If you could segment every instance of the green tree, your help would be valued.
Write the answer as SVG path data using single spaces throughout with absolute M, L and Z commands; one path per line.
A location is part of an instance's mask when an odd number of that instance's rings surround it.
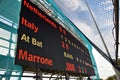
M 117 79 L 116 75 L 114 75 L 109 77 L 105 80 L 117 80 Z

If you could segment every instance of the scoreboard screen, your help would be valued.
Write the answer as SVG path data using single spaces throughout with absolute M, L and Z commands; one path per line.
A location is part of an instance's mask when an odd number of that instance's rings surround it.
M 31 1 L 27 0 L 23 0 L 22 2 L 20 16 L 18 34 L 17 45 L 15 61 L 15 64 L 20 65 L 22 65 L 32 67 L 37 67 L 42 69 L 54 71 L 67 72 L 75 74 L 79 74 L 94 75 L 94 71 L 93 67 L 89 53 L 88 49 L 78 40 L 69 32 L 58 23 L 55 21 L 44 12 L 40 9 L 34 4 Z

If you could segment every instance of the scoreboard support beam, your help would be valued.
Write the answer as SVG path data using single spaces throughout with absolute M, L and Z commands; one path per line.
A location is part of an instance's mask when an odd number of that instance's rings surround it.
M 42 77 L 42 70 L 41 72 L 39 68 L 36 68 L 36 80 L 43 80 Z
M 65 75 L 65 80 L 69 80 L 69 74 L 67 72 Z
M 51 79 L 53 75 L 52 73 L 49 79 L 50 80 L 51 80 Z

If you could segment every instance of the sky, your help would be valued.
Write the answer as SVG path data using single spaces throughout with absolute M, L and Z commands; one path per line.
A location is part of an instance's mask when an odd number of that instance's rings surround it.
M 92 18 L 89 12 L 85 2 L 84 0 L 54 0 L 58 6 L 67 17 L 82 31 L 88 38 L 92 41 L 102 50 L 106 53 L 105 49 L 100 38 L 94 23 Z M 114 26 L 113 25 L 113 13 L 112 15 L 113 11 L 113 6 L 111 1 L 113 0 L 95 0 L 97 1 L 91 0 L 86 0 L 88 3 L 93 15 L 100 30 L 107 46 L 111 56 L 113 58 L 115 57 L 114 44 L 115 42 L 113 37 L 112 30 Z M 95 58 L 97 65 L 100 77 L 101 78 L 106 79 L 107 77 L 112 75 L 116 73 L 114 72 L 113 68 L 110 63 L 105 60 L 93 47 L 93 54 Z

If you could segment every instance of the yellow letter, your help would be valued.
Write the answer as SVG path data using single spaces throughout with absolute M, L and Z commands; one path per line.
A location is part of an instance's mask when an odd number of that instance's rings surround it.
M 29 39 L 30 39 L 28 35 L 27 38 L 25 34 L 23 34 L 21 38 L 21 40 L 25 40 L 24 41 L 29 43 Z
M 36 45 L 36 39 L 34 38 L 32 38 L 32 44 L 35 45 Z

